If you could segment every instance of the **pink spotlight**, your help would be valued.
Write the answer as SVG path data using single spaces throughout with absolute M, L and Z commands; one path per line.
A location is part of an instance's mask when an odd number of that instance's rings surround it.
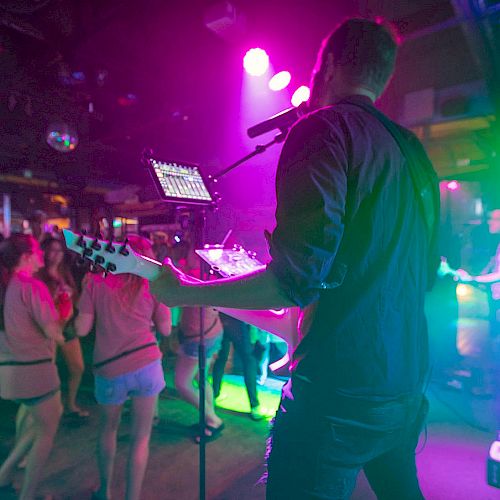
M 273 76 L 269 82 L 269 88 L 274 91 L 279 91 L 285 89 L 289 84 L 291 80 L 291 76 L 290 72 L 286 71 L 281 71 Z
M 309 100 L 310 96 L 310 91 L 309 87 L 305 86 L 300 86 L 294 93 L 291 99 L 291 101 L 292 105 L 297 107 L 298 106 L 303 102 L 305 102 Z
M 459 189 L 460 185 L 458 181 L 454 180 L 452 180 L 446 184 L 446 188 L 450 191 L 455 191 Z
M 266 52 L 262 49 L 258 48 L 253 48 L 248 50 L 244 57 L 243 65 L 247 73 L 253 76 L 262 76 L 267 70 L 269 66 L 269 57 Z

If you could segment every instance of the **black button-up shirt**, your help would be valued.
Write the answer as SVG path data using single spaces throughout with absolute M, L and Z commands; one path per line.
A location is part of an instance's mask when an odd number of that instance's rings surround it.
M 298 362 L 295 373 L 313 382 L 313 386 L 322 392 L 382 402 L 421 391 L 427 369 L 427 331 L 424 313 L 424 297 L 429 281 L 429 238 L 405 159 L 397 143 L 378 119 L 353 104 L 370 100 L 362 96 L 351 96 L 331 106 L 307 115 L 292 128 L 283 147 L 278 167 L 276 183 L 277 195 L 276 225 L 270 248 L 272 259 L 269 267 L 293 301 L 301 307 L 317 303 L 311 329 L 296 349 L 295 357 Z M 423 150 L 413 133 L 403 129 L 410 143 Z

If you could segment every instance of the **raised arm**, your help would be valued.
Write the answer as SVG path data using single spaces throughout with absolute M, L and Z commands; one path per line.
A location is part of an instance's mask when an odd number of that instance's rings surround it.
M 261 309 L 290 307 L 295 305 L 280 286 L 277 279 L 271 271 L 263 270 L 245 275 L 208 282 L 195 281 L 192 277 L 186 275 L 172 265 L 167 263 L 164 267 L 161 276 L 151 284 L 151 292 L 157 297 L 159 301 L 172 307 L 177 306 L 215 306 L 242 309 Z
M 500 282 L 500 271 L 498 271 L 491 273 L 482 275 L 474 276 L 472 278 L 474 282 L 481 283 L 491 284 L 493 283 Z

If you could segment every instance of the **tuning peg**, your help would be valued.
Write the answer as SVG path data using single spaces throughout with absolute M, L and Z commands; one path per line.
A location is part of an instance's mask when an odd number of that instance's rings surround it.
M 103 266 L 101 265 L 104 264 L 105 260 L 101 255 L 97 255 L 94 260 L 95 264 L 99 266 Z
M 101 250 L 101 246 L 97 237 L 96 237 L 94 241 L 92 242 L 91 247 L 93 249 L 97 251 Z
M 86 244 L 83 235 L 80 235 L 78 239 L 76 244 L 80 247 L 85 248 Z
M 93 252 L 92 248 L 88 247 L 85 247 L 83 251 L 83 256 L 86 257 L 91 257 L 93 253 Z
M 106 251 L 110 253 L 115 253 L 116 249 L 114 248 L 112 240 L 109 240 L 108 244 L 106 245 L 105 250 Z
M 123 243 L 119 250 L 119 253 L 124 256 L 128 256 L 130 252 L 129 251 L 126 247 L 128 243 L 128 238 L 126 238 Z
M 110 262 L 111 263 L 108 263 L 105 269 L 106 273 L 111 272 L 111 273 L 116 271 L 116 266 L 115 264 Z

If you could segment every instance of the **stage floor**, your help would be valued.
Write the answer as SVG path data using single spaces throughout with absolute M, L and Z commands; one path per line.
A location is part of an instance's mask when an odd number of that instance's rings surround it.
M 490 401 L 475 398 L 465 393 L 445 391 L 432 384 L 428 393 L 431 404 L 427 441 L 418 457 L 419 475 L 423 491 L 427 500 L 491 500 L 500 498 L 500 491 L 488 486 L 485 479 L 485 465 L 487 452 L 494 433 L 480 429 L 491 427 L 492 410 Z M 264 470 L 264 449 L 269 427 L 269 421 L 253 422 L 248 415 L 248 402 L 241 377 L 233 375 L 225 378 L 223 393 L 226 397 L 220 404 L 232 409 L 219 409 L 226 426 L 220 438 L 207 445 L 207 498 L 211 500 L 265 499 L 265 488 L 257 483 Z M 195 410 L 177 398 L 172 387 L 172 376 L 167 373 L 168 388 L 160 400 L 160 424 L 153 429 L 149 464 L 143 488 L 143 500 L 195 500 L 198 496 L 198 447 L 191 439 L 190 426 L 198 421 Z M 57 499 L 87 500 L 97 481 L 97 471 L 94 453 L 96 444 L 98 417 L 90 386 L 82 391 L 81 401 L 91 412 L 91 416 L 84 424 L 63 420 L 40 490 L 41 493 L 50 493 Z M 119 433 L 113 492 L 116 499 L 123 498 L 126 451 L 128 442 L 130 419 L 125 414 Z M 0 402 L 0 458 L 4 458 L 13 442 L 15 406 L 8 402 Z M 271 414 L 278 403 L 280 382 L 272 379 L 262 390 L 261 401 Z M 353 500 L 369 500 L 375 498 L 364 477 L 360 475 Z M 23 474 L 19 471 L 15 483 L 18 488 Z

